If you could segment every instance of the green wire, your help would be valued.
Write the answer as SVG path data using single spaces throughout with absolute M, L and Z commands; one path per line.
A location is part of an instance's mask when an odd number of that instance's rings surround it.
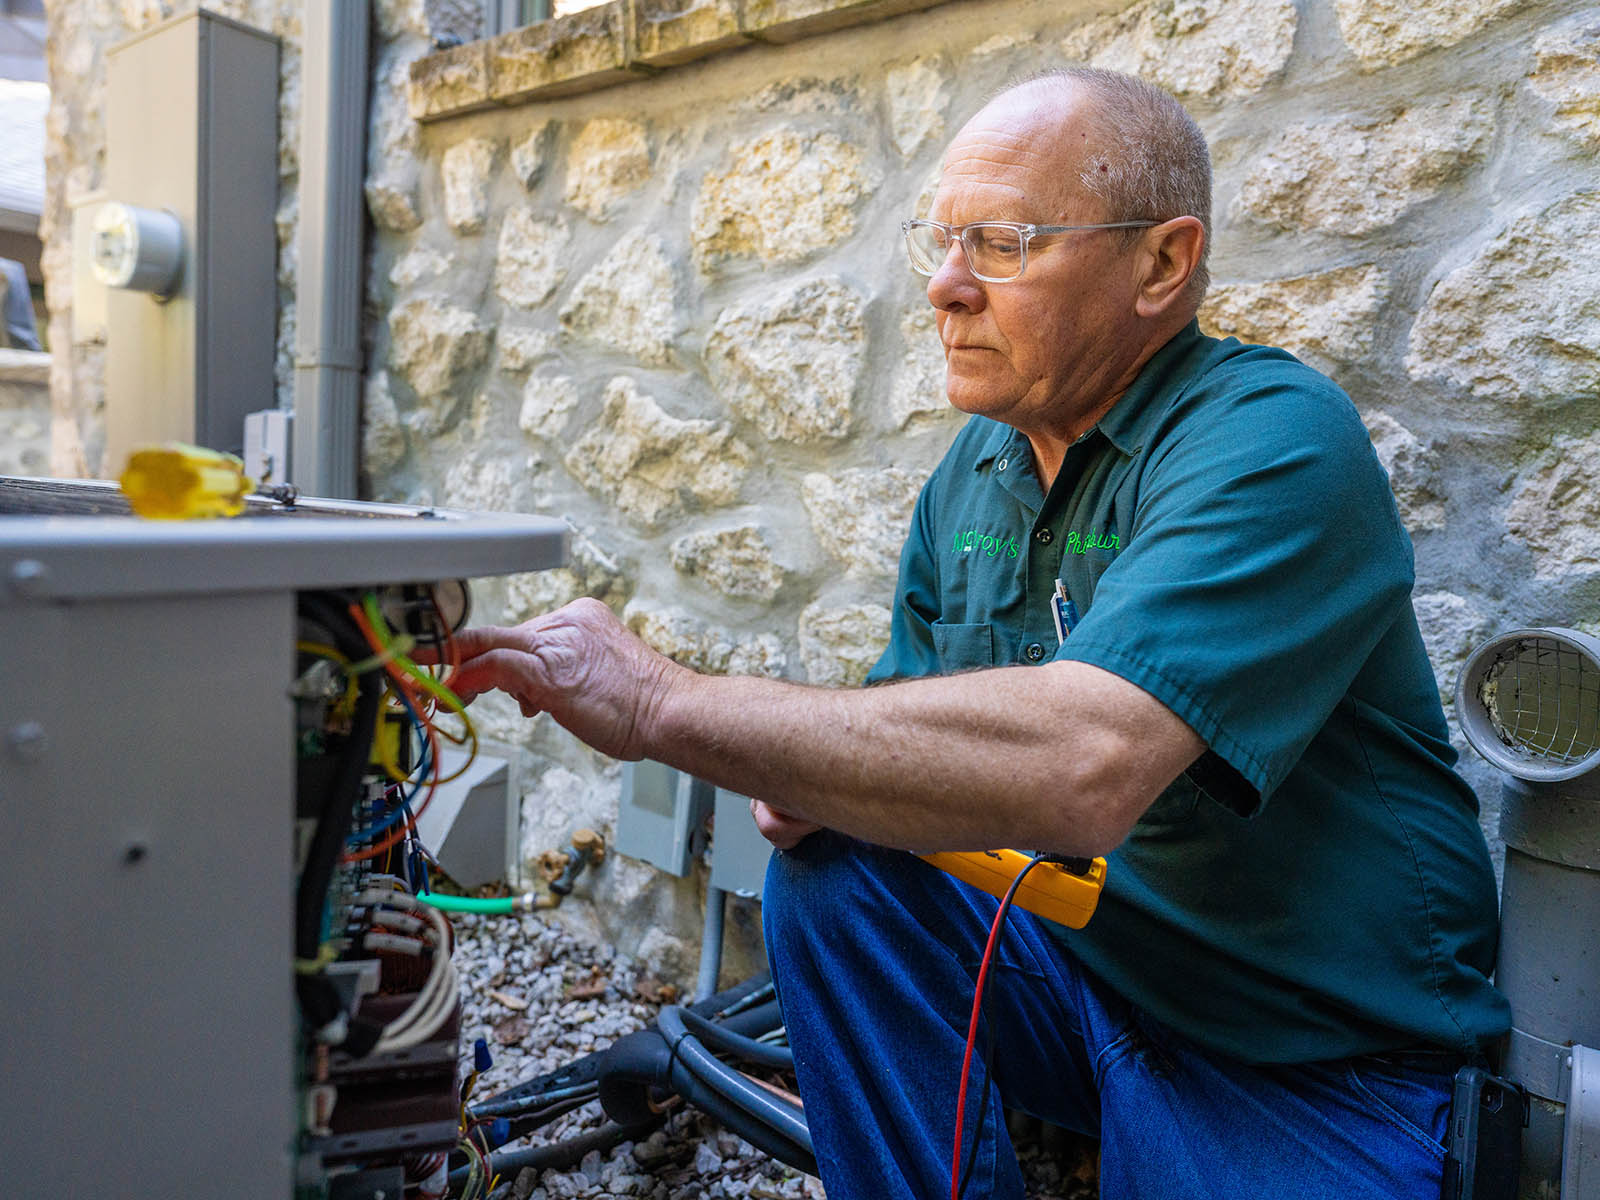
M 516 897 L 482 898 L 461 897 L 420 891 L 416 896 L 417 900 L 444 911 L 497 915 L 508 915 L 514 912 Z

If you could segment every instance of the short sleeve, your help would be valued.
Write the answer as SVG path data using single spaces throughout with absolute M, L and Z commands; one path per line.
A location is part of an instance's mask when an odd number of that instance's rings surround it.
M 1413 575 L 1412 550 L 1368 436 L 1348 397 L 1324 378 L 1291 361 L 1257 372 L 1218 372 L 1206 378 L 1204 394 L 1181 396 L 1161 428 L 1152 432 L 1148 460 L 1140 476 L 1131 536 L 1096 583 L 1092 604 L 1056 658 L 1087 662 L 1119 675 L 1156 698 L 1189 725 L 1255 792 L 1254 803 L 1237 804 L 1247 815 L 1273 794 L 1342 699 L 1372 651 L 1408 601 Z
M 890 642 L 865 679 L 867 686 L 892 680 L 936 675 L 940 669 L 940 660 L 932 629 L 939 613 L 937 568 L 933 550 L 932 521 L 933 497 L 939 476 L 936 471 L 919 494 L 908 535 L 902 551 L 892 612 Z

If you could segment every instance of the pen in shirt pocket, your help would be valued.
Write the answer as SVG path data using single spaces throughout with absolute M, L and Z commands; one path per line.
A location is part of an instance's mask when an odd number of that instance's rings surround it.
M 1079 615 L 1062 582 L 1059 578 L 1054 581 L 1054 594 L 1052 598 L 1052 614 L 1058 638 L 1058 645 L 1063 643 L 1078 623 Z

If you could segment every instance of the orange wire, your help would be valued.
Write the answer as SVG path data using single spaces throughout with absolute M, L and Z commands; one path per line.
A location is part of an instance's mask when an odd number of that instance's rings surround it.
M 343 863 L 363 861 L 389 850 L 415 829 L 417 817 L 426 809 L 439 785 L 441 768 L 439 739 L 441 734 L 423 712 L 423 689 L 417 687 L 396 664 L 387 660 L 384 665 L 394 684 L 411 701 L 423 730 L 428 738 L 433 767 L 433 774 L 423 798 L 407 821 L 401 823 L 396 830 L 382 841 L 360 852 L 347 852 L 340 857 Z M 384 647 L 360 606 L 353 604 L 348 609 L 369 646 L 378 654 L 384 653 Z

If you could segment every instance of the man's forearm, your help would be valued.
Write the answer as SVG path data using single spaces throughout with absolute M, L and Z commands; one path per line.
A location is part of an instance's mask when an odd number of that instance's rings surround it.
M 755 678 L 709 677 L 681 671 L 666 681 L 640 728 L 644 753 L 799 817 L 881 844 L 921 850 L 987 848 L 1010 845 L 1074 853 L 1101 853 L 1118 844 L 1141 812 L 1204 746 L 1165 709 L 1160 710 L 1178 729 L 1162 727 L 1151 740 L 1152 719 L 1138 707 L 1156 702 L 1115 676 L 1077 662 L 1006 668 L 849 691 L 814 688 Z

